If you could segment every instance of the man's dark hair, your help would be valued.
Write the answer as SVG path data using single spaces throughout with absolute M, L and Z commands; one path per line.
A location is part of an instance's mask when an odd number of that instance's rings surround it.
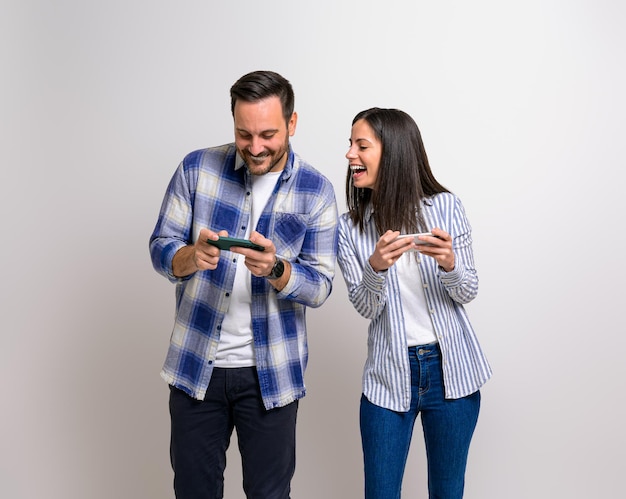
M 268 71 L 254 71 L 243 76 L 230 88 L 231 102 L 231 111 L 234 117 L 234 110 L 236 101 L 240 99 L 247 102 L 254 102 L 265 99 L 269 97 L 277 96 L 280 100 L 285 121 L 288 123 L 293 113 L 295 100 L 293 89 L 289 81 L 276 72 Z

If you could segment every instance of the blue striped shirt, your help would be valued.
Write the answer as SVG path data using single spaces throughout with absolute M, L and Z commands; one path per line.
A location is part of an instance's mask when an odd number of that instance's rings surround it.
M 220 337 L 221 325 L 227 312 L 235 275 L 237 254 L 222 250 L 217 269 L 197 272 L 184 278 L 175 278 L 172 269 L 172 259 L 178 250 L 196 240 L 202 227 L 217 231 L 224 229 L 233 237 L 244 237 L 251 214 L 251 177 L 233 143 L 193 152 L 186 156 L 174 174 L 167 189 L 155 228 L 150 238 L 150 251 L 154 269 L 176 284 L 176 317 L 169 348 L 161 375 L 169 383 L 197 399 L 203 400 L 211 377 Z M 329 180 L 295 154 L 290 147 L 287 163 L 255 229 L 274 243 L 279 256 L 291 263 L 291 275 L 284 289 L 278 292 L 263 278 L 251 276 L 251 307 L 253 339 L 260 387 L 265 407 L 269 409 L 286 405 L 305 395 L 304 374 L 308 357 L 305 316 L 306 307 L 320 307 L 331 293 L 335 267 L 337 240 L 337 209 L 334 190 Z
M 366 214 L 364 234 L 350 219 L 347 213 L 340 216 L 339 231 L 338 262 L 347 285 L 350 300 L 360 315 L 371 320 L 368 333 L 368 354 L 363 373 L 363 393 L 374 404 L 396 411 L 407 411 L 410 405 L 411 391 L 408 349 L 396 266 L 378 274 L 369 263 L 369 259 L 379 238 L 371 211 Z M 470 226 L 460 199 L 451 193 L 442 193 L 423 200 L 423 211 L 428 228 L 439 227 L 452 235 L 456 266 L 449 274 L 440 268 L 434 258 L 423 256 L 419 258 L 420 274 L 415 276 L 416 285 L 423 286 L 427 304 L 442 354 L 442 364 L 446 398 L 460 398 L 476 391 L 491 377 L 491 369 L 481 349 L 463 306 L 478 294 L 478 278 L 474 266 Z

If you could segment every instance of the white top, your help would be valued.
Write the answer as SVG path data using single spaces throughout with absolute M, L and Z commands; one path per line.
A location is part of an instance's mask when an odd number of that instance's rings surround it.
M 419 264 L 421 257 L 416 251 L 409 251 L 402 255 L 397 261 L 395 265 L 397 269 L 398 281 L 402 306 L 401 311 L 403 316 L 407 342 L 409 347 L 437 342 L 431 315 L 427 306 L 424 290 L 425 285 L 422 278 Z
M 245 258 L 238 255 L 233 289 L 231 295 L 229 308 L 225 316 L 222 326 L 219 344 L 214 366 L 224 368 L 247 367 L 256 365 L 251 324 L 251 274 L 244 262 Z M 278 171 L 265 174 L 252 176 L 252 199 L 251 219 L 245 234 L 246 239 L 250 236 L 251 231 L 250 227 L 255 227 L 267 203 L 282 172 Z

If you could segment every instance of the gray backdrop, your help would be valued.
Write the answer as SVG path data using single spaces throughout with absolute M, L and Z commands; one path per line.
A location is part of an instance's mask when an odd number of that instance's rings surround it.
M 293 147 L 332 180 L 343 212 L 345 161 L 352 116 L 368 106 L 397 107 L 409 112 L 420 125 L 435 175 L 463 199 L 473 228 L 481 291 L 468 310 L 496 374 L 483 390 L 483 408 L 470 456 L 465 497 L 487 499 L 622 497 L 624 460 L 624 323 L 621 312 L 624 291 L 623 150 L 625 124 L 624 3 L 610 0 L 442 1 L 355 0 L 273 1 L 60 0 L 56 2 L 8 0 L 0 6 L 1 211 L 2 215 L 0 375 L 3 381 L 0 438 L 0 497 L 11 499 L 172 498 L 166 389 L 159 376 L 173 320 L 175 288 L 151 269 L 147 245 L 168 180 L 182 157 L 191 150 L 232 140 L 228 89 L 239 76 L 255 69 L 274 69 L 294 83 L 299 121 Z M 300 406 L 297 470 L 292 489 L 294 499 L 359 498 L 362 488 L 358 403 L 367 325 L 350 306 L 340 272 L 333 293 L 323 308 L 309 312 L 310 361 L 307 377 L 308 394 Z M 404 484 L 404 498 L 426 498 L 424 451 L 419 433 L 413 444 Z M 226 498 L 242 498 L 240 464 L 233 440 L 226 480 Z

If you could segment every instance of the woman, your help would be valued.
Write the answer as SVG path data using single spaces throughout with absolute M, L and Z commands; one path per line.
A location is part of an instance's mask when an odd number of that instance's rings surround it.
M 399 499 L 404 471 L 415 420 L 420 413 L 427 452 L 429 497 L 450 499 L 463 497 L 464 477 L 470 441 L 477 421 L 480 403 L 480 387 L 491 377 L 491 368 L 482 352 L 463 306 L 477 296 L 478 280 L 473 261 L 471 230 L 460 200 L 437 181 L 431 171 L 418 127 L 409 115 L 399 110 L 372 108 L 358 114 L 353 120 L 349 151 L 346 155 L 349 162 L 346 190 L 349 211 L 341 216 L 339 228 L 339 264 L 347 284 L 350 301 L 362 316 L 369 319 L 368 354 L 364 369 L 360 421 L 364 461 L 366 499 Z M 417 233 L 431 233 L 414 237 L 397 237 Z

